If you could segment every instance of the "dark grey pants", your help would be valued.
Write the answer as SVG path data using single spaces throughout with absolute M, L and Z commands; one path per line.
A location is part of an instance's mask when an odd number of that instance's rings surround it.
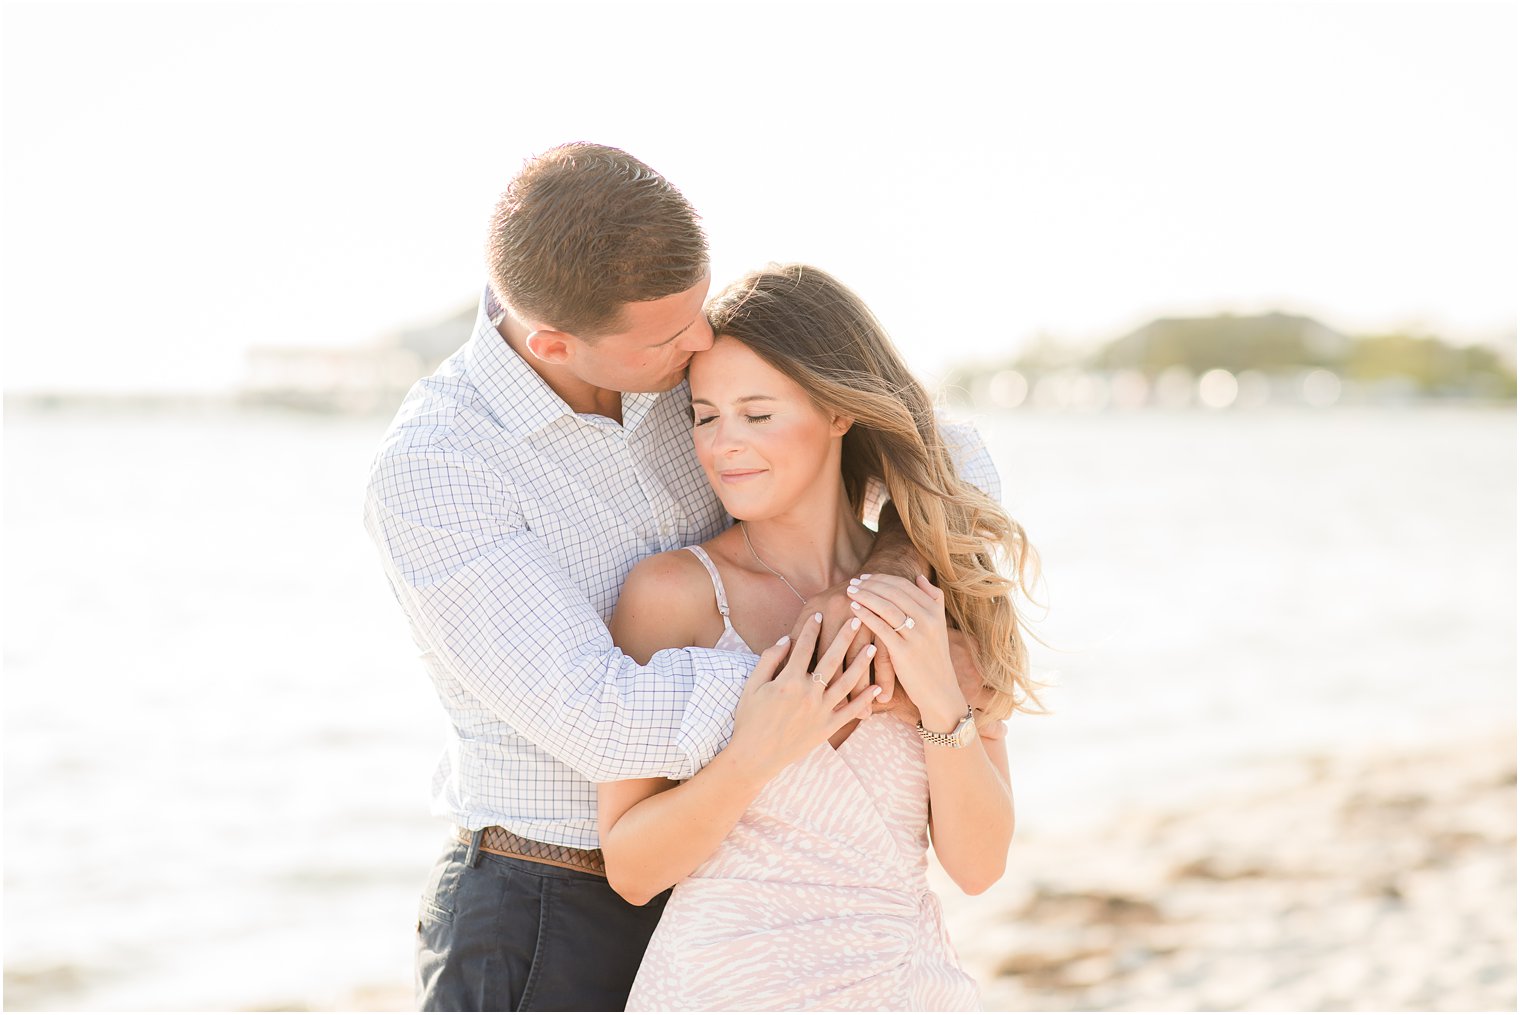
M 643 907 L 632 906 L 614 893 L 604 878 L 558 867 L 481 852 L 468 864 L 470 848 L 452 842 L 433 868 L 422 898 L 417 929 L 417 992 L 420 1011 L 622 1011 L 642 957 L 668 897 L 667 892 Z

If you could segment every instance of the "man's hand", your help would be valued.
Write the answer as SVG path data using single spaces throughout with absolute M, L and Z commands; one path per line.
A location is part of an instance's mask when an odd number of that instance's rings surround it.
M 829 644 L 855 616 L 847 590 L 849 585 L 845 583 L 820 592 L 808 600 L 794 625 L 792 636 L 794 641 L 800 638 L 803 628 L 814 613 L 822 613 L 824 618 L 818 637 L 819 644 Z M 986 688 L 968 638 L 959 630 L 949 629 L 947 633 L 951 661 L 960 690 L 968 703 L 980 713 L 990 700 L 991 692 Z M 878 652 L 873 662 L 872 672 L 874 679 L 863 676 L 852 694 L 873 683 L 882 688 L 872 707 L 875 712 L 892 711 L 910 723 L 918 721 L 918 710 L 906 694 L 895 695 L 896 678 L 887 652 Z M 867 628 L 862 624 L 846 651 L 846 665 L 854 662 L 858 654 L 875 641 Z
M 862 578 L 869 578 L 872 573 L 891 574 L 912 581 L 916 575 L 927 574 L 927 562 L 912 545 L 891 502 L 883 506 L 878 523 L 878 534 L 869 555 L 862 565 Z M 825 589 L 807 600 L 791 632 L 794 640 L 800 636 L 803 625 L 816 611 L 824 616 L 820 639 L 826 645 L 854 616 L 847 593 L 848 582 Z M 882 688 L 873 705 L 873 711 L 899 710 L 912 713 L 912 721 L 917 721 L 916 708 L 902 696 L 895 695 L 897 684 L 895 671 L 887 652 L 878 652 L 873 662 L 871 682 Z M 846 663 L 853 662 L 859 652 L 876 640 L 863 625 L 849 646 Z M 958 677 L 964 670 L 955 652 L 955 639 L 952 631 L 952 660 L 955 664 Z M 981 695 L 979 673 L 974 690 Z M 966 699 L 974 704 L 978 699 L 968 694 Z
M 830 644 L 840 631 L 855 618 L 847 591 L 849 583 L 842 583 L 816 594 L 804 604 L 790 635 L 794 642 L 800 639 L 803 628 L 815 613 L 822 613 L 823 619 L 818 639 L 818 644 Z M 860 652 L 873 642 L 873 635 L 862 624 L 847 648 L 845 660 L 847 666 L 855 661 Z M 888 683 L 883 683 L 881 676 L 883 653 L 878 653 L 875 662 L 877 673 L 876 684 L 882 688 L 876 704 L 890 698 L 895 684 L 891 679 L 888 663 Z M 857 693 L 872 684 L 870 671 L 863 672 L 858 685 L 852 693 Z
M 959 630 L 949 629 L 947 633 L 952 664 L 955 670 L 957 683 L 965 699 L 980 714 L 990 699 L 991 693 L 984 685 L 982 676 L 969 645 L 969 641 Z M 873 706 L 873 712 L 891 712 L 911 725 L 920 721 L 919 710 L 907 694 L 898 694 L 893 701 L 884 706 L 879 697 Z M 1006 726 L 1001 723 L 984 724 L 979 715 L 978 726 L 982 736 L 991 739 L 1001 739 L 1006 732 Z M 874 667 L 879 679 L 883 668 L 890 670 L 889 653 L 878 652 Z
M 862 565 L 862 579 L 870 578 L 873 573 L 896 576 L 912 582 L 917 576 L 930 574 L 927 561 L 909 540 L 894 506 L 889 502 L 882 507 L 878 521 L 878 533 L 869 555 Z M 917 711 L 911 702 L 906 702 L 906 695 L 896 695 L 897 676 L 888 652 L 878 651 L 873 668 L 874 682 L 883 689 L 873 706 L 876 711 L 900 711 L 913 722 L 917 722 Z

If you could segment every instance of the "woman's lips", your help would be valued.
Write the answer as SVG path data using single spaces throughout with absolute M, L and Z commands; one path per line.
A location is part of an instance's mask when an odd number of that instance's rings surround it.
M 718 473 L 720 479 L 726 483 L 735 483 L 747 481 L 763 474 L 766 470 L 725 470 Z

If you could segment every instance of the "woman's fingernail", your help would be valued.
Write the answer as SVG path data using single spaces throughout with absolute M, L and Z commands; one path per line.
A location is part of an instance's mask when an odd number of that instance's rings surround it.
M 856 602 L 851 602 L 850 606 L 852 610 L 860 610 L 860 604 Z
M 852 596 L 857 594 L 859 590 L 859 586 L 852 585 L 847 588 L 847 594 L 852 595 Z
M 823 616 L 820 612 L 814 614 L 812 619 L 817 622 L 822 622 Z
M 881 687 L 873 685 L 870 689 L 869 693 L 872 698 L 878 697 L 882 691 Z
M 872 657 L 876 654 L 877 648 L 875 644 L 866 646 L 865 653 L 868 658 Z
M 780 639 L 776 643 L 777 646 L 781 646 L 786 644 L 790 641 L 789 635 L 782 635 Z
M 867 573 L 860 576 L 862 580 L 871 578 L 873 574 Z
M 857 630 L 861 624 L 861 620 L 858 618 L 856 618 L 851 621 L 849 626 L 851 630 Z

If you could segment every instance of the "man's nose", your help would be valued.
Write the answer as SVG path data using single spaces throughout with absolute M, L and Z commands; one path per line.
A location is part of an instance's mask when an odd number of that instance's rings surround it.
M 708 321 L 704 317 L 699 320 L 681 336 L 679 343 L 681 349 L 692 353 L 703 352 L 711 348 L 714 342 L 714 334 Z

